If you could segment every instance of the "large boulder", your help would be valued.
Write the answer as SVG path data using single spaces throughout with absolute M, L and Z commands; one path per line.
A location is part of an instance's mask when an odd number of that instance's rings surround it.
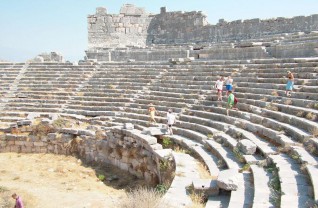
M 228 170 L 220 171 L 220 172 L 216 181 L 217 181 L 217 186 L 221 189 L 231 191 L 236 191 L 238 187 L 238 183 L 239 179 L 238 178 L 238 174 L 239 174 L 237 169 L 226 169 Z
M 237 147 L 243 154 L 250 155 L 254 154 L 256 152 L 256 148 L 257 148 L 256 144 L 251 141 L 247 139 L 242 139 L 244 140 L 239 141 L 237 145 Z

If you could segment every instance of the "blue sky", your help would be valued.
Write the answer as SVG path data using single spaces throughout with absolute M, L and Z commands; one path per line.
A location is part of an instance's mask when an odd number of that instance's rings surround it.
M 106 7 L 109 13 L 118 13 L 121 6 L 126 3 L 131 3 L 141 7 L 145 7 L 147 11 L 154 13 L 159 13 L 160 7 L 166 6 L 168 11 L 202 11 L 207 14 L 209 23 L 214 24 L 220 19 L 224 19 L 227 21 L 256 18 L 266 19 L 274 17 L 290 17 L 304 15 L 318 14 L 318 0 L 221 0 L 217 1 L 213 0 L 138 0 L 123 1 L 119 0 L 36 0 L 0 0 L 0 60 L 6 60 L 22 62 L 37 55 L 42 52 L 47 52 L 54 51 L 61 52 L 67 60 L 73 61 L 83 59 L 87 45 L 87 23 L 86 18 L 88 14 L 94 14 L 96 7 Z

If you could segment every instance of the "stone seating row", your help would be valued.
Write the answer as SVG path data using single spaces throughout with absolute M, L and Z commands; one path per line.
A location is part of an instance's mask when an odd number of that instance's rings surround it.
M 175 135 L 167 137 L 171 138 L 177 143 L 187 147 L 191 150 L 198 154 L 202 158 L 206 158 L 202 160 L 206 163 L 207 167 L 211 166 L 211 153 L 207 152 L 203 146 L 202 146 L 205 142 L 209 143 L 211 141 L 211 147 L 209 148 L 214 148 L 217 144 L 212 142 L 212 140 L 208 140 L 206 136 L 202 134 L 196 133 L 192 130 L 186 129 L 182 129 L 174 126 Z M 233 192 L 229 203 L 231 207 L 235 207 L 239 204 L 250 206 L 252 198 L 252 194 L 246 198 L 245 193 L 246 192 L 252 193 L 251 184 L 247 184 L 249 183 L 250 177 L 243 179 L 243 175 L 240 176 L 240 186 L 239 191 Z M 220 160 L 225 160 L 228 167 L 235 168 L 237 169 L 242 166 L 238 164 L 235 157 L 232 152 L 228 149 L 225 153 L 223 146 L 218 146 L 222 148 L 217 150 L 217 155 Z M 136 120 L 134 116 L 131 121 L 135 122 L 136 121 L 143 123 L 141 120 L 137 119 Z M 232 155 L 232 159 L 230 160 L 228 155 Z M 215 171 L 210 173 L 213 175 L 216 173 Z M 178 126 L 182 125 L 182 123 L 176 125 Z M 243 200 L 242 199 L 250 198 L 251 199 Z M 195 138 L 196 142 L 192 140 Z M 187 125 L 182 127 L 188 127 Z M 186 139 L 190 137 L 192 139 Z M 215 162 L 213 162 L 212 168 Z M 248 191 L 245 189 L 251 189 Z M 129 116 L 128 120 L 131 118 Z
M 263 95 L 269 95 L 273 96 L 273 93 L 278 94 L 278 96 L 285 96 L 285 90 L 278 90 L 272 91 L 275 89 L 263 89 L 247 87 L 236 87 L 235 90 L 235 92 L 243 93 L 247 93 Z M 293 92 L 291 98 L 303 99 L 308 100 L 318 100 L 318 95 L 317 93 L 299 92 Z
M 292 103 L 294 107 L 310 108 L 314 108 L 315 101 L 313 100 L 302 99 L 290 97 L 275 95 L 276 96 L 270 95 L 258 94 L 246 93 L 242 93 L 234 91 L 235 95 L 236 96 L 241 99 L 247 99 L 250 101 L 248 102 L 254 103 L 258 105 L 260 105 L 260 107 L 265 107 L 267 106 L 266 102 L 277 103 L 279 104 Z
M 282 201 L 282 206 L 285 205 L 283 206 L 287 206 L 286 207 L 291 205 L 292 203 L 287 202 L 289 201 L 285 201 L 283 203 Z M 297 200 L 294 200 L 295 202 L 299 200 L 301 201 L 302 199 L 302 197 L 297 198 L 296 196 Z M 281 175 L 281 177 L 284 177 L 282 175 L 284 175 L 282 172 Z M 213 146 L 215 147 L 217 145 L 214 144 Z M 184 116 L 179 117 L 182 119 L 183 117 Z M 286 185 L 287 186 L 289 185 L 284 184 L 284 187 Z M 254 202 L 258 203 L 257 202 L 256 199 Z M 209 140 L 206 142 L 211 142 Z M 308 193 L 308 191 L 304 192 L 307 193 Z M 305 197 L 306 199 L 309 197 Z M 296 188 L 298 188 L 297 186 Z M 295 184 L 294 185 L 295 187 Z M 268 194 L 268 191 L 267 192 Z M 299 208 L 299 205 L 298 206 Z
M 253 123 L 260 124 L 267 127 L 272 128 L 278 131 L 276 134 L 284 130 L 295 139 L 302 141 L 311 137 L 310 131 L 314 128 L 317 128 L 317 124 L 311 121 L 305 122 L 297 117 L 293 117 L 292 115 L 284 115 L 288 118 L 282 121 L 284 114 L 280 113 L 278 114 L 275 110 L 274 112 L 266 109 L 257 109 L 257 107 L 250 109 L 252 107 L 243 103 L 238 105 L 241 110 L 240 112 L 234 111 L 230 115 L 238 117 L 242 119 L 247 119 L 253 122 Z M 226 107 L 226 103 L 214 102 L 205 102 L 205 105 L 201 107 L 199 106 L 194 106 L 194 109 L 199 109 L 201 108 L 215 112 L 221 112 L 225 115 L 225 109 L 220 108 L 216 107 L 210 107 L 210 105 L 220 106 Z M 285 139 L 283 144 L 289 140 Z M 307 130 L 307 133 L 303 130 Z M 308 123 L 309 127 L 306 124 Z M 293 118 L 294 120 L 290 119 Z
M 210 170 L 213 169 L 213 172 L 210 172 L 212 176 L 216 177 L 217 173 L 217 169 L 215 169 L 215 159 L 211 153 L 207 152 L 203 146 L 202 145 L 203 140 L 207 138 L 206 137 L 195 132 L 187 129 L 181 129 L 177 127 L 174 127 L 174 132 L 175 130 L 176 134 L 172 136 L 167 136 L 171 138 L 177 143 L 188 148 L 193 151 L 201 157 L 205 162 L 209 162 L 210 163 L 206 163 L 207 167 L 210 167 Z M 132 114 L 123 114 L 120 120 L 118 121 L 128 121 L 142 125 L 147 125 L 146 121 L 139 119 L 147 119 L 147 116 L 141 116 L 141 117 L 136 115 L 132 117 L 131 118 Z M 192 139 L 186 139 L 190 137 L 192 136 L 196 137 L 197 142 L 193 141 Z M 240 196 L 244 195 L 244 190 L 242 187 L 241 191 L 238 192 Z M 231 207 L 234 207 L 235 202 L 232 202 L 233 206 Z M 222 159 L 228 159 L 223 155 L 221 155 L 225 157 Z M 233 164 L 235 164 L 234 160 L 233 162 L 232 160 Z M 206 138 L 201 138 L 204 137 Z
M 299 113 L 303 114 L 303 111 L 310 113 L 313 115 L 317 114 L 318 112 L 317 110 L 294 106 L 295 105 L 291 105 L 293 101 L 292 99 L 287 103 L 280 104 L 272 101 L 256 101 L 251 99 L 239 98 L 243 101 L 239 103 L 240 109 L 245 111 L 252 112 L 261 116 L 264 116 L 268 118 L 272 118 L 281 122 L 290 124 L 295 125 L 309 132 L 313 129 L 318 128 L 318 124 L 309 118 L 310 117 L 305 118 L 301 115 Z M 204 101 L 205 105 L 213 105 L 222 104 L 224 108 L 227 104 L 213 101 Z M 275 106 L 277 108 L 271 108 Z
M 284 204 L 288 204 L 289 207 L 291 205 L 289 204 L 288 203 L 289 197 L 288 200 L 284 201 L 286 202 L 281 202 Z M 300 204 L 296 204 L 298 205 L 298 208 L 302 202 L 303 204 L 303 202 L 301 198 L 300 196 L 299 200 L 302 201 L 298 203 Z M 314 161 L 318 161 L 316 159 L 312 161 Z M 310 158 L 311 158 L 311 161 L 312 159 L 312 157 L 308 157 Z M 307 196 L 304 198 L 309 198 Z M 306 193 L 308 194 L 308 190 Z M 308 154 L 306 151 L 307 155 L 308 156 Z M 283 177 L 285 176 L 280 176 Z M 283 175 L 282 173 L 281 175 Z M 285 206 L 287 207 L 287 205 Z
M 192 181 L 200 178 L 198 169 L 197 168 L 197 162 L 193 157 L 188 154 L 172 152 L 175 162 L 176 166 L 175 175 L 174 179 L 168 190 L 165 194 L 163 198 L 163 201 L 165 201 L 169 203 L 169 207 L 177 208 L 191 206 L 192 202 L 189 196 L 189 193 L 187 193 L 187 187 L 191 185 Z

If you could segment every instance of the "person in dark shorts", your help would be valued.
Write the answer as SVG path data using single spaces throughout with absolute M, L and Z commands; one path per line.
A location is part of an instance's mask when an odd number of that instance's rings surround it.
M 167 115 L 167 125 L 168 133 L 171 135 L 173 135 L 172 125 L 174 125 L 176 120 L 176 118 L 172 111 L 172 109 L 169 109 Z

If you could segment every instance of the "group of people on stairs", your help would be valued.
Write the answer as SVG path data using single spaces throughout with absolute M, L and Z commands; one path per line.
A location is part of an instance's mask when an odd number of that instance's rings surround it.
M 221 76 L 216 82 L 214 86 L 214 87 L 217 91 L 217 95 L 218 101 L 222 101 L 223 86 L 225 84 L 227 100 L 227 115 L 229 115 L 229 109 L 238 110 L 237 106 L 238 100 L 235 96 L 233 92 L 233 80 L 231 76 L 228 76 L 226 80 L 225 81 L 223 76 Z M 174 114 L 170 108 L 167 113 L 167 125 L 168 133 L 172 135 L 173 134 L 172 125 L 176 123 L 176 118 Z M 286 93 L 285 91 L 286 96 L 290 97 L 293 89 L 294 81 L 294 75 L 289 70 L 287 76 L 288 80 L 286 86 Z M 152 123 L 156 123 L 155 117 L 157 113 L 156 109 L 152 103 L 150 103 L 149 106 L 148 110 L 149 114 L 149 122 Z

